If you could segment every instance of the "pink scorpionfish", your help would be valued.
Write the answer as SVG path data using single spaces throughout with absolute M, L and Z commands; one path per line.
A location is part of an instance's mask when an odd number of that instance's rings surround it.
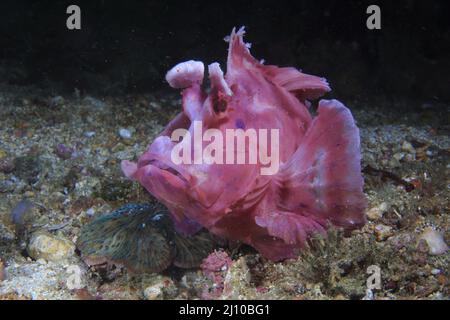
M 169 209 L 177 231 L 187 235 L 195 233 L 203 227 L 219 237 L 241 241 L 254 247 L 264 256 L 272 260 L 293 258 L 315 233 L 325 234 L 328 226 L 333 225 L 349 230 L 362 226 L 365 222 L 364 211 L 366 204 L 360 167 L 360 150 L 359 131 L 349 110 L 337 100 L 321 100 L 318 105 L 318 115 L 313 117 L 308 109 L 310 104 L 308 100 L 317 98 L 331 90 L 325 79 L 303 73 L 294 68 L 265 65 L 254 58 L 249 51 L 250 46 L 243 41 L 244 30 L 234 31 L 230 35 L 226 75 L 216 62 L 208 66 L 210 90 L 203 89 L 204 65 L 198 61 L 189 61 L 178 64 L 166 74 L 166 79 L 173 88 L 182 89 L 183 110 L 167 126 L 135 164 L 124 160 L 121 167 L 126 176 L 139 182 Z M 268 164 L 260 159 L 241 163 L 210 160 L 173 162 L 172 149 L 183 146 L 195 156 L 195 140 L 198 129 L 214 133 L 199 142 L 204 151 L 213 139 L 237 129 L 259 131 L 277 129 L 279 140 L 271 138 L 264 147 L 258 139 L 257 152 L 270 151 L 279 158 L 279 166 L 271 174 L 263 173 Z M 229 157 L 244 152 L 247 160 L 255 150 L 247 143 L 244 150 L 217 141 L 216 147 Z M 178 135 L 178 140 L 171 138 L 173 132 L 185 132 Z

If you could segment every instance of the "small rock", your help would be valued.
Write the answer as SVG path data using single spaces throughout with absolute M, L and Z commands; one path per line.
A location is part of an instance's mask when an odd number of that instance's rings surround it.
M 7 193 L 11 192 L 15 190 L 15 183 L 9 180 L 3 179 L 0 176 L 0 193 Z
M 431 270 L 431 274 L 434 275 L 438 275 L 442 272 L 440 271 L 442 270 L 438 269 L 435 268 Z
M 413 148 L 412 144 L 407 141 L 404 141 L 401 148 L 404 151 L 410 153 L 415 153 L 416 151 L 414 147 Z
M 176 287 L 174 283 L 170 278 L 163 276 L 156 276 L 151 282 L 151 284 L 144 289 L 143 292 L 144 297 L 148 300 L 161 300 L 167 298 L 173 297 L 176 293 Z
M 83 100 L 82 102 L 94 108 L 99 110 L 104 108 L 106 104 L 102 101 L 93 97 L 89 96 L 86 96 Z
M 148 300 L 159 300 L 163 299 L 163 289 L 164 285 L 161 283 L 159 283 L 152 286 L 150 286 L 144 289 L 144 297 Z
M 248 288 L 250 283 L 251 277 L 250 271 L 244 257 L 241 257 L 233 263 L 230 267 L 226 275 L 224 280 L 223 299 L 241 299 L 245 296 L 245 292 Z
M 375 229 L 376 240 L 379 241 L 384 241 L 388 238 L 394 234 L 392 227 L 380 224 L 378 224 L 377 226 L 376 224 L 374 231 Z
M 394 159 L 398 161 L 402 160 L 405 156 L 405 154 L 400 152 L 401 153 L 395 153 L 393 156 Z
M 96 211 L 92 208 L 90 208 L 86 211 L 86 215 L 90 217 L 94 216 L 95 212 Z
M 58 144 L 55 148 L 55 152 L 58 157 L 62 159 L 66 160 L 71 158 L 74 151 L 75 150 L 63 144 Z
M 415 161 L 416 157 L 415 159 L 415 154 L 408 154 L 404 157 L 404 161 L 409 162 L 411 162 Z
M 406 247 L 414 241 L 414 237 L 410 234 L 408 233 L 404 233 L 392 237 L 390 240 L 395 250 L 399 250 Z
M 119 134 L 121 138 L 126 139 L 131 139 L 132 135 L 131 131 L 127 129 L 123 128 L 119 129 Z
M 52 108 L 58 107 L 63 105 L 64 103 L 64 98 L 61 96 L 54 96 L 56 97 L 52 97 L 49 102 L 49 106 Z
M 129 195 L 132 188 L 132 183 L 127 180 L 122 180 L 108 179 L 102 181 L 98 196 L 106 200 L 111 201 L 115 201 L 123 199 L 126 199 Z
M 428 253 L 431 255 L 439 255 L 445 253 L 449 248 L 445 242 L 442 234 L 432 228 L 426 228 L 423 233 L 419 236 L 419 240 L 418 238 L 419 244 L 421 241 L 425 241 L 428 246 Z
M 204 259 L 201 265 L 202 272 L 206 275 L 208 275 L 212 273 L 217 272 L 227 271 L 232 264 L 232 260 L 225 251 L 221 250 L 217 250 L 208 255 L 208 257 Z
M 37 182 L 39 174 L 41 170 L 41 162 L 38 156 L 29 155 L 25 156 L 17 157 L 14 162 L 14 167 L 15 165 L 14 171 L 17 176 L 31 184 Z
M 5 278 L 5 269 L 3 261 L 0 258 L 0 282 L 4 280 Z
M 11 214 L 11 219 L 14 224 L 18 226 L 23 226 L 29 219 L 30 214 L 35 206 L 35 204 L 27 199 L 22 199 L 24 200 L 19 201 L 16 206 L 12 209 Z
M 388 205 L 386 202 L 382 202 L 380 205 L 373 207 L 372 208 L 368 210 L 366 214 L 369 220 L 373 220 L 372 221 L 381 219 L 383 215 L 388 209 Z
M 72 242 L 68 240 L 63 238 L 57 237 L 49 233 L 45 232 L 38 231 L 32 236 L 27 249 L 28 252 L 31 257 L 36 260 L 43 259 L 56 262 L 65 260 L 74 254 L 75 246 Z
M 88 131 L 84 133 L 84 136 L 88 138 L 90 138 L 94 136 L 95 136 L 96 132 L 94 131 Z
M 15 165 L 13 160 L 9 158 L 0 158 L 0 172 L 6 173 L 10 173 L 14 171 Z

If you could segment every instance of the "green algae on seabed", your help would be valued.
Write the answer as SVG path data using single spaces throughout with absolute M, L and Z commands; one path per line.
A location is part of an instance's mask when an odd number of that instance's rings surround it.
M 157 211 L 153 206 L 145 204 L 128 204 L 107 215 L 102 216 L 89 223 L 82 228 L 77 244 L 83 258 L 88 265 L 99 265 L 108 263 L 126 267 L 133 272 L 161 272 L 172 264 L 185 268 L 198 267 L 202 260 L 214 249 L 214 242 L 207 232 L 202 231 L 195 235 L 189 237 L 180 235 L 174 230 L 172 222 L 167 211 Z

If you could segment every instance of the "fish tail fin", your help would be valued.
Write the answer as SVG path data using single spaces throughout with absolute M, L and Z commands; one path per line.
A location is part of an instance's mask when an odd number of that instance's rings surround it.
M 281 193 L 286 195 L 283 199 L 283 207 L 288 210 L 316 220 L 330 222 L 334 225 L 348 229 L 352 229 L 362 226 L 365 222 L 364 210 L 366 206 L 366 200 L 363 191 L 363 180 L 360 163 L 361 158 L 359 133 L 350 110 L 337 100 L 321 100 L 319 104 L 318 113 L 308 128 L 301 144 L 289 162 L 279 172 L 280 178 L 283 183 Z

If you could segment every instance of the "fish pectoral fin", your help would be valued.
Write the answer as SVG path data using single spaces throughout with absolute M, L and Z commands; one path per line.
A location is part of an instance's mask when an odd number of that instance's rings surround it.
M 269 212 L 260 215 L 256 215 L 255 220 L 256 224 L 261 227 L 266 229 L 269 235 L 283 240 L 288 245 L 292 245 L 298 247 L 302 247 L 306 245 L 309 238 L 314 235 L 318 234 L 325 235 L 325 223 L 310 216 L 305 216 L 292 212 L 280 210 Z
M 311 214 L 322 220 L 327 220 L 335 225 L 349 229 L 353 229 L 364 224 L 365 220 L 364 210 L 366 206 L 366 200 L 363 191 L 363 182 L 360 163 L 361 159 L 359 135 L 358 129 L 350 112 L 343 104 L 336 100 L 321 100 L 319 103 L 318 116 L 314 118 L 297 150 L 286 165 L 279 172 L 279 178 L 283 182 L 284 206 L 295 212 Z

